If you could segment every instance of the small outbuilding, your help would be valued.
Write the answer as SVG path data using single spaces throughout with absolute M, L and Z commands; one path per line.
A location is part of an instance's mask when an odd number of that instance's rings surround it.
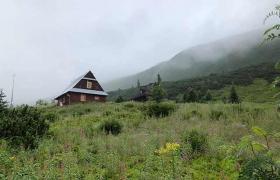
M 91 71 L 90 71 L 76 79 L 69 87 L 58 96 L 54 99 L 58 101 L 57 102 L 59 106 L 68 105 L 77 103 L 94 102 L 105 102 L 108 95 L 103 89 Z

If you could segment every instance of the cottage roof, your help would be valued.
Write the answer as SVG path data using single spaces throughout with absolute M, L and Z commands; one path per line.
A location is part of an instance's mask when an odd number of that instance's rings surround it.
M 71 82 L 71 84 L 59 95 L 54 98 L 56 99 L 62 95 L 68 92 L 73 92 L 89 94 L 97 95 L 108 96 L 108 94 L 104 91 L 91 90 L 87 89 L 74 88 L 76 84 L 80 82 L 83 79 L 97 81 L 94 76 L 94 78 L 84 77 L 89 73 L 93 74 L 92 73 L 91 71 L 90 71 L 86 73 L 78 77 L 78 78 Z

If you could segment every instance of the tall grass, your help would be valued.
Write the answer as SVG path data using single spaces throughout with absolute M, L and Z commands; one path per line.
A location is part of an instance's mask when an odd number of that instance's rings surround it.
M 237 179 L 239 171 L 237 159 L 232 158 L 224 148 L 228 149 L 240 143 L 240 138 L 248 134 L 252 126 L 258 126 L 269 132 L 280 132 L 279 114 L 274 106 L 270 104 L 262 104 L 244 103 L 240 105 L 214 104 L 179 104 L 175 112 L 165 117 L 160 118 L 147 116 L 143 110 L 146 104 L 130 102 L 126 103 L 104 103 L 76 105 L 61 108 L 49 106 L 48 111 L 58 114 L 59 118 L 51 124 L 48 137 L 42 140 L 36 150 L 22 150 L 15 151 L 7 146 L 5 141 L 0 141 L 0 177 L 11 179 L 13 178 L 66 179 L 172 179 L 173 168 L 165 165 L 170 161 L 163 157 L 155 155 L 155 151 L 169 142 L 175 142 L 182 145 L 181 153 L 175 157 L 176 177 L 183 179 Z M 209 147 L 206 154 L 194 159 L 188 156 L 185 151 L 188 147 L 182 138 L 184 132 L 194 129 L 201 131 L 208 135 Z M 123 128 L 120 134 L 116 135 L 107 134 L 99 130 L 100 124 L 109 119 L 113 119 L 122 123 Z M 216 118 L 214 114 L 219 111 L 222 115 Z M 272 142 L 272 146 L 279 147 L 278 142 Z M 276 159 L 280 157 L 275 155 Z

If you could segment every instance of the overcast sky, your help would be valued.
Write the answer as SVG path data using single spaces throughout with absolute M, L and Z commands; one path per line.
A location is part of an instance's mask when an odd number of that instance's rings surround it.
M 91 69 L 101 84 L 110 80 L 139 72 L 160 62 L 167 60 L 180 51 L 189 47 L 221 38 L 263 27 L 263 20 L 268 11 L 278 4 L 276 0 L 162 0 L 48 0 L 0 0 L 0 86 L 10 99 L 12 75 L 16 73 L 15 90 L 15 100 L 16 104 L 29 103 L 41 98 L 51 97 L 62 91 L 73 79 Z

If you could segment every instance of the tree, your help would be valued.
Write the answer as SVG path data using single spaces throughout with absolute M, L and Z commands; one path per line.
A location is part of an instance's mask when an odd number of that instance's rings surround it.
M 0 112 L 2 112 L 7 109 L 7 101 L 5 101 L 5 99 L 6 95 L 4 94 L 3 90 L 0 89 Z
M 155 84 L 153 88 L 152 89 L 152 99 L 156 101 L 158 103 L 160 102 L 165 98 L 166 94 L 165 90 L 162 88 L 160 84 Z
M 277 24 L 275 24 L 264 32 L 264 36 L 266 42 L 267 41 L 273 40 L 277 38 L 280 38 L 280 22 Z M 270 19 L 273 17 L 276 17 L 280 19 L 280 5 L 279 5 L 275 7 L 275 9 L 270 12 L 266 17 L 264 21 L 264 24 Z
M 162 81 L 160 74 L 158 74 L 157 77 L 157 81 L 158 85 L 160 85 Z
M 137 88 L 140 89 L 141 85 L 139 79 L 137 81 Z
M 229 102 L 233 104 L 237 104 L 240 103 L 240 100 L 238 95 L 236 91 L 234 86 L 232 86 L 231 89 L 229 97 Z

